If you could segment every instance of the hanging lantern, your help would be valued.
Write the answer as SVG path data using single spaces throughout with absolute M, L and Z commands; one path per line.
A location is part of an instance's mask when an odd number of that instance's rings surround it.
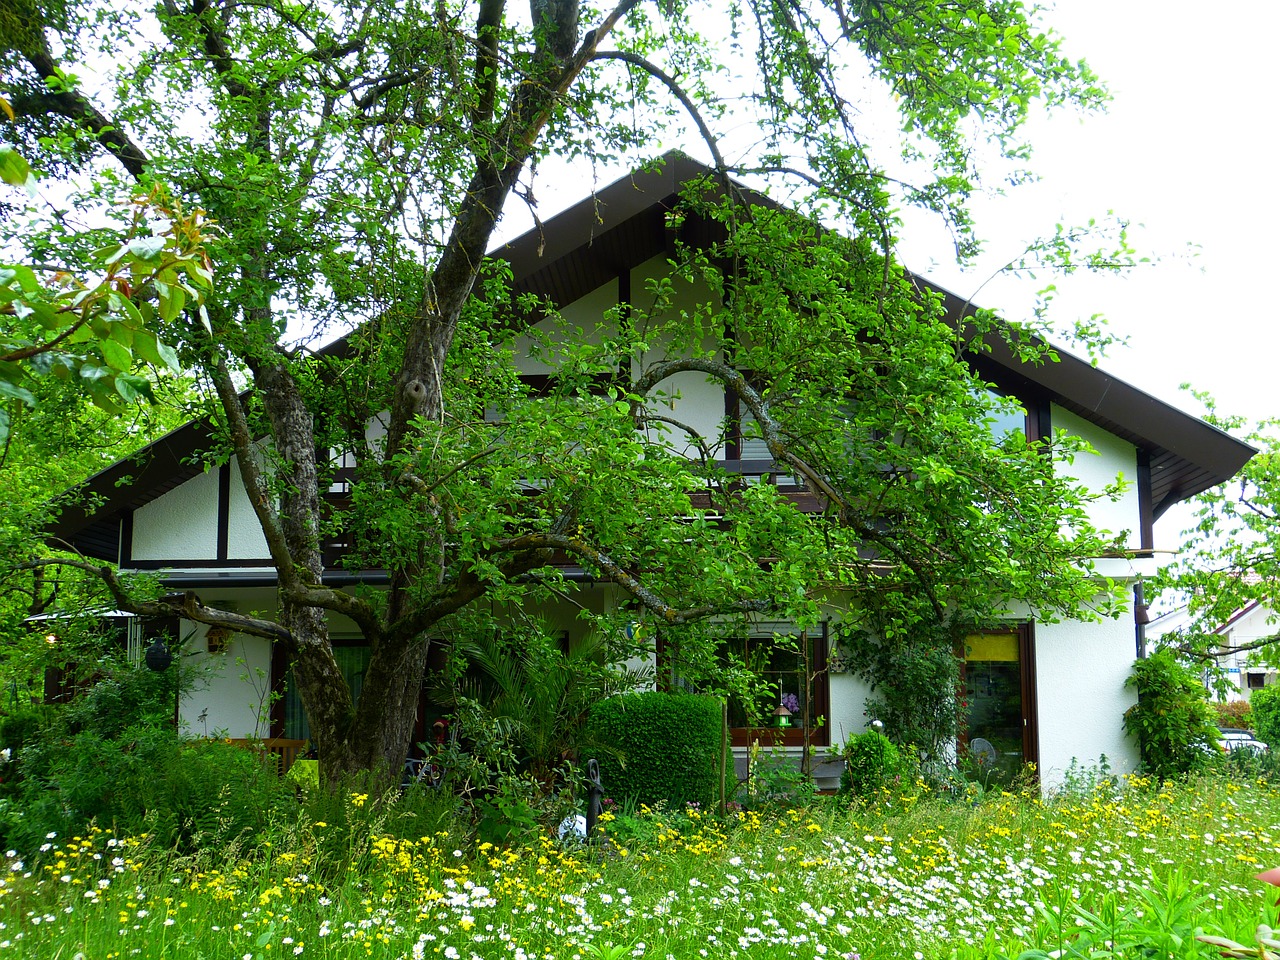
M 148 668 L 156 672 L 163 672 L 169 667 L 173 660 L 173 655 L 162 640 L 158 638 L 145 650 L 145 661 Z
M 792 713 L 785 705 L 779 705 L 773 713 L 775 720 L 775 725 L 780 728 L 787 728 L 791 726 L 791 721 Z

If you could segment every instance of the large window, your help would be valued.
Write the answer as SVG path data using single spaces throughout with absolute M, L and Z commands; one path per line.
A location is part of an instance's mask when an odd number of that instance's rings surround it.
M 829 689 L 827 669 L 827 627 L 825 623 L 803 630 L 787 623 L 754 623 L 740 635 L 722 639 L 719 658 L 724 667 L 746 666 L 755 677 L 751 694 L 732 695 L 728 699 L 728 720 L 733 746 L 747 746 L 757 740 L 763 745 L 803 745 L 807 726 L 809 743 L 819 745 L 830 743 L 826 720 L 829 713 Z M 681 675 L 679 651 L 660 641 L 659 656 L 667 687 L 696 688 Z

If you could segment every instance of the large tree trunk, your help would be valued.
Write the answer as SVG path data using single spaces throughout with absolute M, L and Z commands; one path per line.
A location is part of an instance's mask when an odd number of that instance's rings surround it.
M 350 732 L 350 750 L 356 769 L 382 771 L 388 776 L 398 776 L 412 745 L 430 641 L 419 639 L 396 652 L 391 652 L 391 645 L 383 644 L 376 648 L 367 668 L 356 718 Z

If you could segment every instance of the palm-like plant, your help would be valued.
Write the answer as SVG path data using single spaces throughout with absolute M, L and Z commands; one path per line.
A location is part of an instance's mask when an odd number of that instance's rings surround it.
M 535 629 L 518 639 L 489 632 L 457 642 L 457 651 L 466 658 L 468 670 L 441 699 L 467 718 L 468 733 L 483 729 L 486 738 L 503 753 L 508 749 L 519 768 L 547 788 L 551 787 L 566 764 L 575 761 L 584 745 L 583 733 L 590 706 L 602 698 L 652 682 L 651 669 L 629 669 L 609 661 L 605 639 L 596 631 L 566 645 L 550 631 Z

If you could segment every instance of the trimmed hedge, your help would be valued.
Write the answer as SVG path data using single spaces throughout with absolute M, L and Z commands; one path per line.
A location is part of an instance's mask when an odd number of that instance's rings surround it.
M 586 729 L 588 742 L 607 746 L 595 751 L 605 795 L 624 805 L 665 803 L 668 808 L 679 809 L 692 802 L 708 809 L 720 798 L 722 753 L 722 701 L 715 697 L 650 691 L 613 696 L 593 705 Z
M 1280 684 L 1272 684 L 1250 692 L 1251 715 L 1255 736 L 1265 742 L 1275 750 L 1280 750 Z

